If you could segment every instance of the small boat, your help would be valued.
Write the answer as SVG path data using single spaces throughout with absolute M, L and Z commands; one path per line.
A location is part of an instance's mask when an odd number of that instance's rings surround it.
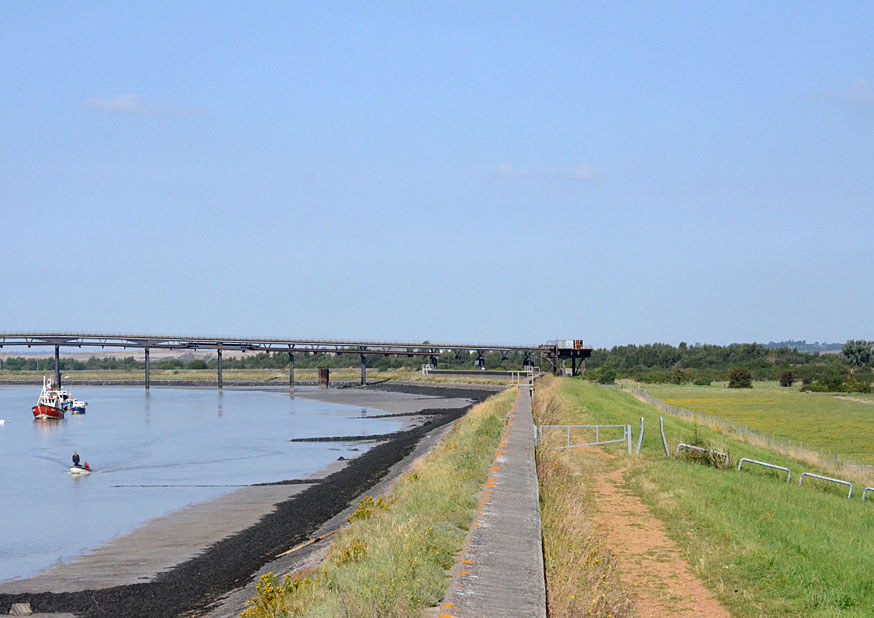
M 62 407 L 66 411 L 70 410 L 74 401 L 73 394 L 63 389 L 60 389 L 56 391 Z
M 43 388 L 38 401 L 38 405 L 33 406 L 32 410 L 35 420 L 52 419 L 64 419 L 65 408 L 58 392 L 48 382 L 44 376 L 43 383 Z
M 85 466 L 79 465 L 75 465 L 70 467 L 70 473 L 74 475 L 89 475 L 92 471 L 89 466 L 87 469 Z
M 72 403 L 71 408 L 71 414 L 85 414 L 86 410 L 84 409 L 87 407 L 88 403 L 82 400 L 75 399 Z

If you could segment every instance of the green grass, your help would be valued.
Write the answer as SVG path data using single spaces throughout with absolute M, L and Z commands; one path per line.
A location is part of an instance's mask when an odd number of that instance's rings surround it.
M 666 434 L 672 450 L 678 442 L 698 440 L 730 452 L 734 461 L 748 456 L 793 468 L 793 481 L 790 486 L 770 471 L 711 468 L 665 456 L 658 428 L 659 412 L 626 393 L 575 380 L 565 380 L 562 391 L 574 412 L 564 421 L 633 424 L 636 439 L 641 415 L 647 424 L 640 459 L 625 476 L 631 488 L 645 501 L 680 546 L 692 568 L 736 618 L 771 616 L 827 618 L 871 617 L 874 610 L 874 501 L 861 502 L 859 486 L 852 500 L 846 500 L 846 492 L 820 485 L 799 487 L 796 480 L 801 471 L 811 470 L 786 457 L 742 442 L 686 420 L 664 416 Z M 622 448 L 614 445 L 604 448 L 624 457 Z
M 653 396 L 672 405 L 708 414 L 736 422 L 758 430 L 801 441 L 813 448 L 821 448 L 869 462 L 874 462 L 874 396 L 854 393 L 850 394 L 804 393 L 795 388 L 781 388 L 777 383 L 755 382 L 753 389 L 729 389 L 722 385 L 705 387 L 701 386 L 646 385 L 645 390 Z
M 512 388 L 476 406 L 454 425 L 452 430 L 430 454 L 416 462 L 412 469 L 399 480 L 388 497 L 387 508 L 374 507 L 358 510 L 363 516 L 354 517 L 349 526 L 338 534 L 324 562 L 317 569 L 301 573 L 282 582 L 269 578 L 263 578 L 253 606 L 245 615 L 261 618 L 283 616 L 331 618 L 351 616 L 416 617 L 442 601 L 448 583 L 447 572 L 454 564 L 476 512 L 478 497 L 486 480 L 505 426 L 504 421 L 517 394 Z
M 582 452 L 558 451 L 550 439 L 538 445 L 536 452 L 548 615 L 554 618 L 575 618 L 581 616 L 596 618 L 631 618 L 635 616 L 628 586 L 617 577 L 611 549 L 606 546 L 603 533 L 592 522 L 597 506 L 591 496 L 592 472 L 598 462 L 591 458 L 577 456 Z M 546 378 L 538 383 L 533 405 L 536 424 L 558 424 L 567 411 L 555 395 L 562 385 L 558 379 Z

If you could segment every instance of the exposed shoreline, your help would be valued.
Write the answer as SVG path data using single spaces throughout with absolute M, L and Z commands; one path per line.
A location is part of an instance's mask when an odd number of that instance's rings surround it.
M 0 594 L 0 610 L 6 610 L 15 602 L 29 602 L 35 610 L 43 612 L 72 612 L 82 616 L 135 616 L 199 615 L 230 591 L 241 588 L 261 566 L 292 546 L 306 539 L 321 525 L 388 474 L 391 469 L 412 451 L 422 437 L 463 414 L 470 406 L 447 407 L 445 413 L 433 409 L 439 401 L 460 397 L 480 402 L 498 389 L 478 387 L 452 387 L 409 384 L 380 384 L 367 389 L 342 389 L 331 391 L 309 391 L 299 396 L 382 409 L 390 414 L 405 413 L 396 406 L 386 405 L 385 409 L 373 404 L 381 391 L 397 391 L 432 396 L 425 398 L 414 398 L 419 408 L 438 413 L 416 418 L 408 403 L 406 414 L 415 425 L 398 432 L 394 439 L 377 445 L 323 478 L 320 484 L 298 486 L 299 491 L 280 502 L 256 523 L 211 545 L 203 551 L 155 577 L 153 581 L 71 592 L 28 592 L 13 594 Z

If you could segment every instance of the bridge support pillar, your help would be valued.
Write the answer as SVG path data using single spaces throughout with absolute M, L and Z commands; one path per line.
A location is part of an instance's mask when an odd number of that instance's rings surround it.
M 59 347 L 57 344 L 54 349 L 54 355 L 55 377 L 55 381 L 59 389 L 61 386 L 60 363 L 59 362 Z
M 218 385 L 218 389 L 222 390 L 223 386 L 222 365 L 222 349 L 218 347 L 217 352 L 217 357 L 218 363 L 217 367 Z
M 366 370 L 367 372 L 366 357 L 363 353 L 360 355 L 361 365 L 361 385 L 364 386 L 366 385 Z
M 145 381 L 145 390 L 149 391 L 150 385 L 150 350 L 147 346 L 144 350 L 144 359 Z
M 288 353 L 289 363 L 289 386 L 291 391 L 294 391 L 295 387 L 295 378 L 294 373 L 295 369 L 294 364 L 295 362 L 294 353 L 290 352 Z

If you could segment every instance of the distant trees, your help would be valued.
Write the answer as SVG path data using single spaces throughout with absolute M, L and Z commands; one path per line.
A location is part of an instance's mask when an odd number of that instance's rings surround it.
M 287 369 L 289 363 L 288 352 L 251 352 L 238 355 L 226 355 L 223 359 L 223 369 Z M 92 357 L 85 360 L 70 358 L 60 358 L 61 371 L 78 370 L 142 370 L 145 362 L 132 356 L 123 358 L 113 357 Z M 356 353 L 317 353 L 295 351 L 295 366 L 299 369 L 309 369 L 318 367 L 351 368 L 360 366 L 360 355 Z M 217 359 L 214 354 L 205 355 L 201 358 L 194 357 L 190 352 L 177 357 L 151 357 L 152 370 L 205 369 L 217 369 Z M 379 355 L 367 355 L 368 368 L 387 370 L 403 368 L 417 369 L 428 360 L 428 356 Z M 22 356 L 3 359 L 2 366 L 3 371 L 54 371 L 54 359 Z M 464 351 L 445 351 L 437 353 L 438 367 L 442 369 L 473 369 L 477 353 Z M 518 369 L 523 366 L 526 356 L 520 352 L 501 353 L 497 352 L 483 352 L 486 369 Z
M 735 368 L 730 371 L 728 388 L 752 388 L 752 375 L 748 370 L 741 368 Z
M 794 374 L 790 371 L 786 371 L 781 373 L 779 381 L 780 382 L 780 386 L 785 387 L 791 387 L 795 380 Z
M 602 384 L 613 384 L 617 376 L 617 371 L 610 366 L 606 365 L 590 371 L 587 371 L 582 377 L 587 380 Z
M 617 373 L 612 367 L 608 366 L 604 366 L 598 370 L 598 374 L 596 378 L 596 381 L 601 384 L 613 384 L 616 378 Z
M 790 365 L 823 362 L 819 354 L 803 353 L 791 348 L 770 349 L 758 343 L 742 344 L 734 344 L 726 346 L 708 345 L 689 346 L 685 341 L 676 347 L 661 343 L 641 345 L 617 346 L 610 349 L 596 349 L 586 365 L 593 369 L 605 364 L 611 364 L 620 374 L 656 369 L 666 370 L 679 369 L 710 369 L 724 372 L 737 365 L 756 372 L 769 371 L 778 365 Z M 768 378 L 776 380 L 778 375 L 774 374 Z
M 874 358 L 874 342 L 862 340 L 849 340 L 844 345 L 841 351 L 841 356 L 848 365 L 853 368 L 863 368 L 871 365 Z

